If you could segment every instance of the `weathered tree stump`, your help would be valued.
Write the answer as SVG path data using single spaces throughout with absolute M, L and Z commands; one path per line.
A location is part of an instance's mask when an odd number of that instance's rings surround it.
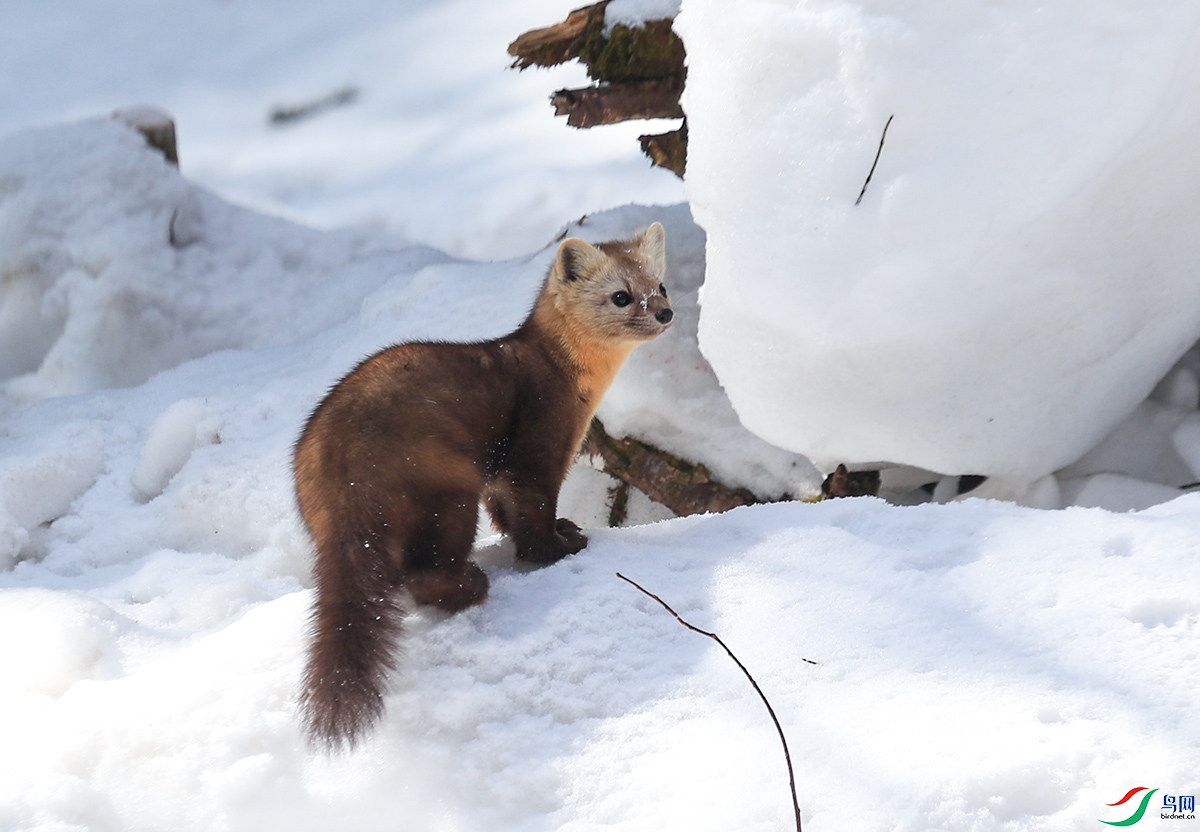
M 587 66 L 588 76 L 599 83 L 587 88 L 557 91 L 550 97 L 557 115 L 566 115 L 570 126 L 583 128 L 637 119 L 684 118 L 679 102 L 686 76 L 684 44 L 671 29 L 672 19 L 653 20 L 635 28 L 619 24 L 605 32 L 605 11 L 609 0 L 597 3 L 571 12 L 563 22 L 525 33 L 512 42 L 507 51 L 516 58 L 511 66 L 522 70 L 531 66 L 553 66 L 576 58 Z M 654 164 L 669 169 L 682 178 L 686 154 L 686 128 L 661 135 L 640 137 L 642 149 Z

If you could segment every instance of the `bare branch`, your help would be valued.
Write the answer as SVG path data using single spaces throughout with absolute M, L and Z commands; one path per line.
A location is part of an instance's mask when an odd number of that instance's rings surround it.
M 703 630 L 687 622 L 669 605 L 658 596 L 650 592 L 637 583 L 618 572 L 617 576 L 660 604 L 681 624 L 688 629 L 712 639 L 718 643 L 741 670 L 756 691 L 766 707 L 779 735 L 782 744 L 789 776 L 789 783 L 794 811 L 797 832 L 802 832 L 801 823 L 801 811 L 798 803 L 793 768 L 789 750 L 783 730 L 769 701 L 749 671 L 723 641 L 714 633 Z M 814 664 L 810 659 L 802 660 Z
M 872 165 L 856 201 L 855 205 L 860 204 L 865 194 L 868 185 L 874 173 L 880 157 L 888 129 L 894 117 L 894 113 L 888 119 L 884 126 L 878 148 Z

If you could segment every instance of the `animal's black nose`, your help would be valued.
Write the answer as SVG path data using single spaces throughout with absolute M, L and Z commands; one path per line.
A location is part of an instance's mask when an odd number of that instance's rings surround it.
M 669 308 L 663 308 L 656 313 L 655 316 L 656 320 L 661 324 L 666 325 L 673 319 L 673 310 Z

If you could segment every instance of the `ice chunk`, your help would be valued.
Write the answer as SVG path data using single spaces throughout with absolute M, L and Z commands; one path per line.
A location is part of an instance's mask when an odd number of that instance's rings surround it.
M 983 499 L 993 499 L 1009 501 L 1033 508 L 1048 509 L 1057 509 L 1063 506 L 1061 490 L 1057 477 L 1048 475 L 1024 487 L 1015 487 L 1011 484 L 995 478 L 988 479 L 976 488 L 958 496 L 958 500 L 978 498 Z M 1173 492 L 1171 497 L 1178 496 Z
M 1171 442 L 1177 452 L 1190 469 L 1194 479 L 1200 480 L 1200 414 L 1193 414 L 1182 421 L 1171 435 Z
M 197 426 L 205 414 L 204 400 L 196 398 L 175 402 L 157 417 L 150 430 L 131 476 L 132 485 L 142 499 L 149 500 L 161 494 L 169 482 L 183 467 L 198 445 L 212 442 L 216 433 L 210 430 L 202 436 Z
M 1180 457 L 1173 435 L 1179 425 L 1189 414 L 1185 411 L 1149 400 L 1143 403 L 1095 447 L 1076 462 L 1058 472 L 1060 477 L 1069 479 L 1099 473 L 1119 473 L 1143 480 L 1179 486 L 1195 481 L 1196 477 Z
M 1196 410 L 1200 405 L 1200 384 L 1197 380 L 1196 376 L 1188 367 L 1177 366 L 1157 385 L 1151 397 L 1164 404 L 1186 410 Z
M 24 557 L 39 554 L 31 548 L 42 530 L 69 512 L 74 501 L 93 486 L 107 463 L 101 440 L 96 431 L 69 426 L 53 432 L 47 449 L 11 455 L 0 459 L 0 569 L 5 569 Z
M 1063 483 L 1065 503 L 1082 507 L 1103 508 L 1110 511 L 1119 512 L 1142 510 L 1181 496 L 1183 492 L 1171 487 L 1118 474 L 1103 473 Z

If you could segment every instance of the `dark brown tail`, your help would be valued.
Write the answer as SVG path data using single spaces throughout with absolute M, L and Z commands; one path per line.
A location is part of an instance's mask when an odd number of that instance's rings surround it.
M 387 573 L 384 551 L 368 540 L 348 540 L 318 549 L 314 571 L 316 582 L 316 601 L 312 618 L 312 636 L 300 703 L 310 745 L 331 750 L 353 747 L 382 715 L 388 673 L 394 669 L 396 641 L 400 632 L 403 611 L 396 598 L 394 577 Z

